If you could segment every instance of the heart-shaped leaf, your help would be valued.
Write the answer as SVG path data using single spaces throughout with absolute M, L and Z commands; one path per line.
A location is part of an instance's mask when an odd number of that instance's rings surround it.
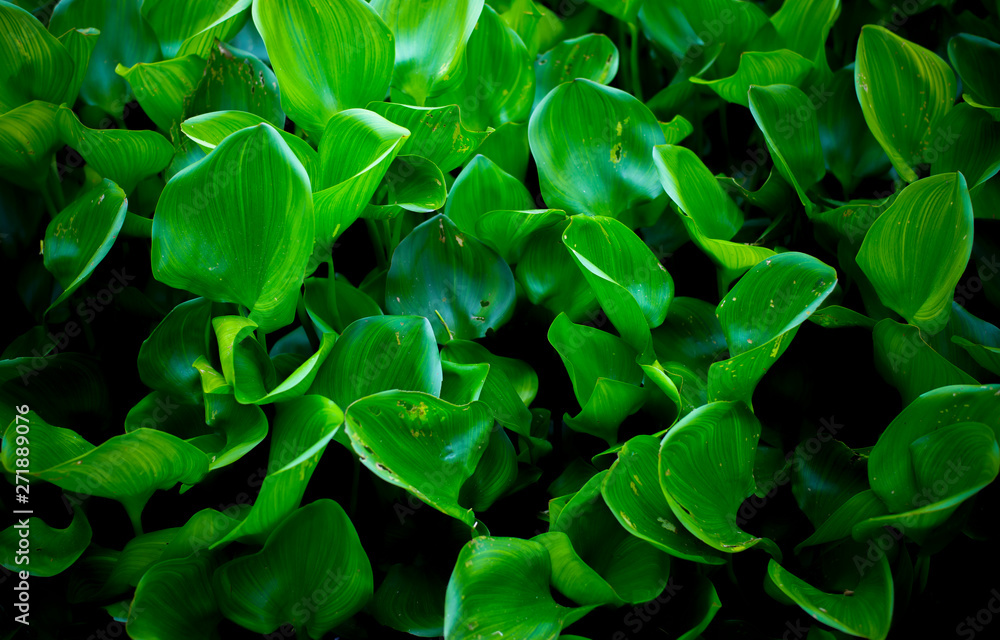
M 537 106 L 548 93 L 562 83 L 580 78 L 584 78 L 606 86 L 616 76 L 619 65 L 619 52 L 611 40 L 605 34 L 587 34 L 576 38 L 565 40 L 536 58 L 534 63 L 536 83 L 535 88 L 534 105 Z
M 444 634 L 445 581 L 434 574 L 410 565 L 395 564 L 390 567 L 385 578 L 375 594 L 372 603 L 373 615 L 381 624 L 403 632 L 422 637 L 440 637 Z
M 524 254 L 529 240 L 536 231 L 550 229 L 560 225 L 567 218 L 564 211 L 552 209 L 533 209 L 516 211 L 500 209 L 488 212 L 480 216 L 475 225 L 475 234 L 486 244 L 498 252 L 508 264 L 516 264 Z
M 49 168 L 58 147 L 62 144 L 58 124 L 58 108 L 49 102 L 33 101 L 8 111 L 0 116 L 0 173 L 4 180 L 16 184 L 29 186 L 40 190 L 45 189 L 45 184 L 51 174 Z
M 65 101 L 75 99 L 75 92 L 69 96 L 67 89 L 71 90 L 77 65 L 66 47 L 44 27 L 42 23 L 26 10 L 14 4 L 3 2 L 0 6 L 0 29 L 5 35 L 0 48 L 0 59 L 5 61 L 4 69 L 0 74 L 0 115 L 34 100 L 59 104 Z
M 169 633 L 172 637 L 201 638 L 208 640 L 219 640 L 217 626 L 222 618 L 212 584 L 212 572 L 217 563 L 208 555 L 187 558 L 165 560 L 152 566 L 139 581 L 128 611 L 126 627 L 129 637 L 139 640 L 153 640 Z
M 534 202 L 527 188 L 518 180 L 504 171 L 488 158 L 477 154 L 474 159 L 465 166 L 453 184 L 443 212 L 463 232 L 475 235 L 478 222 L 486 213 L 497 210 L 516 210 L 529 209 L 534 206 Z
M 904 404 L 908 404 L 924 393 L 943 386 L 958 384 L 976 384 L 976 380 L 948 360 L 928 343 L 928 336 L 915 326 L 902 324 L 888 318 L 877 323 L 873 329 L 873 339 L 876 368 L 884 379 L 900 391 Z
M 235 36 L 249 16 L 245 13 L 251 4 L 251 0 L 226 0 L 222 2 L 205 2 L 175 3 L 168 0 L 144 0 L 141 5 L 141 13 L 155 33 L 164 57 L 168 59 L 191 54 L 207 57 L 215 39 L 225 42 Z
M 798 87 L 814 69 L 810 61 L 797 53 L 788 49 L 781 49 L 773 51 L 749 51 L 741 54 L 739 60 L 739 68 L 733 75 L 709 81 L 699 77 L 690 77 L 692 83 L 705 85 L 728 102 L 748 107 L 748 89 L 754 85 L 761 86 L 783 84 Z
M 202 388 L 199 374 L 192 365 L 197 358 L 208 354 L 208 334 L 212 308 L 210 300 L 198 298 L 178 305 L 159 323 L 139 349 L 138 368 L 140 379 L 150 388 L 177 395 L 180 399 L 192 403 L 200 403 L 202 399 Z
M 977 109 L 965 103 L 959 103 L 941 119 L 941 127 L 946 133 L 947 139 L 941 143 L 944 148 L 937 160 L 932 163 L 932 175 L 955 172 L 960 172 L 967 177 L 971 190 L 987 181 L 1000 171 L 1000 124 L 981 109 Z
M 163 191 L 153 223 L 152 263 L 155 277 L 166 284 L 186 289 L 214 300 L 237 302 L 250 310 L 250 316 L 265 332 L 287 325 L 292 319 L 307 260 L 312 250 L 313 218 L 308 175 L 279 134 L 271 126 L 263 124 L 230 134 L 207 158 L 171 179 Z
M 952 38 L 948 43 L 948 56 L 963 83 L 963 97 L 966 102 L 975 107 L 985 109 L 996 121 L 1000 116 L 1000 92 L 992 79 L 992 71 L 1000 61 L 1000 46 L 994 42 L 972 34 L 962 33 Z
M 37 517 L 18 519 L 16 523 L 0 532 L 0 565 L 12 571 L 27 571 L 31 576 L 48 577 L 60 574 L 75 563 L 91 542 L 92 530 L 88 520 L 82 509 L 75 508 L 72 520 L 66 528 L 60 529 L 52 527 L 42 519 Z M 30 553 L 24 553 L 18 542 L 25 538 L 30 539 Z M 17 495 L 22 495 L 21 491 L 17 491 Z
M 183 57 L 148 63 L 140 62 L 130 67 L 120 64 L 115 68 L 115 73 L 125 79 L 143 110 L 160 129 L 170 132 L 172 136 L 186 116 L 189 98 L 194 94 L 203 76 L 207 61 L 200 57 L 193 54 Z
M 370 103 L 367 108 L 388 120 L 410 131 L 411 135 L 404 142 L 399 152 L 405 155 L 416 155 L 426 158 L 437 166 L 444 172 L 449 172 L 461 165 L 487 138 L 490 134 L 489 130 L 478 131 L 470 130 L 462 117 L 462 112 L 458 104 L 438 107 L 420 107 L 380 101 Z

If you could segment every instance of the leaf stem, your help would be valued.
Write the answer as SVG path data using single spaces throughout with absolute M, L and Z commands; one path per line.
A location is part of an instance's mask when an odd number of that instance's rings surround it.
M 381 230 L 374 220 L 369 219 L 365 219 L 373 247 L 375 250 L 375 256 L 377 261 L 377 265 L 380 270 L 384 270 L 388 267 L 387 258 L 385 251 L 385 245 L 382 236 Z
M 628 26 L 631 39 L 630 46 L 630 70 L 631 76 L 632 92 L 639 101 L 644 102 L 642 91 L 640 70 L 639 67 L 639 47 L 638 30 L 635 23 L 629 21 Z

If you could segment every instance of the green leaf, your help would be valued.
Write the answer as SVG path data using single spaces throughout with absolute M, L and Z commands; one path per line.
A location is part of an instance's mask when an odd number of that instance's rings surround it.
M 211 45 L 210 52 L 206 55 L 207 63 L 197 89 L 186 106 L 186 112 L 191 115 L 209 112 L 235 110 L 247 112 L 260 116 L 280 131 L 285 125 L 285 115 L 280 105 L 279 89 L 275 75 L 267 65 L 251 54 L 222 43 Z
M 250 310 L 250 317 L 266 332 L 291 323 L 307 260 L 312 249 L 313 219 L 308 176 L 280 135 L 271 126 L 263 124 L 233 133 L 205 159 L 169 180 L 161 195 L 152 229 L 152 259 L 154 276 L 163 283 L 219 301 L 236 302 Z
M 518 479 L 517 453 L 506 431 L 498 426 L 490 431 L 490 435 L 486 448 L 473 473 L 461 488 L 459 502 L 463 504 L 469 504 L 474 511 L 486 511 L 513 486 Z
M 468 129 L 467 122 L 463 121 L 461 109 L 458 105 L 452 105 L 437 107 L 420 107 L 380 101 L 370 103 L 367 108 L 388 120 L 410 131 L 411 135 L 404 142 L 400 149 L 401 154 L 422 156 L 437 165 L 444 172 L 449 172 L 461 165 L 490 135 L 490 130 L 478 131 Z
M 62 101 L 71 105 L 75 103 L 87 72 L 92 54 L 100 37 L 100 31 L 94 28 L 69 29 L 58 38 L 68 52 L 74 63 L 74 71 L 72 79 L 68 84 Z
M 82 510 L 78 507 L 73 510 L 73 519 L 65 529 L 59 529 L 49 526 L 42 518 L 32 517 L 23 520 L 18 518 L 16 523 L 0 532 L 0 565 L 12 571 L 27 571 L 31 576 L 48 577 L 60 574 L 75 563 L 90 544 L 92 532 L 88 519 Z M 30 554 L 22 555 L 18 553 L 20 540 L 25 537 L 30 540 Z
M 485 156 L 494 162 L 503 170 L 523 182 L 526 181 L 528 163 L 530 156 L 530 151 L 528 133 L 528 122 L 519 123 L 513 122 L 506 122 L 495 129 L 476 149 L 476 153 Z
M 4 1 L 0 5 L 0 31 L 5 35 L 0 47 L 0 60 L 4 60 L 4 69 L 0 73 L 0 115 L 30 102 L 36 100 L 58 104 L 76 98 L 73 89 L 76 64 L 66 47 L 44 27 L 40 21 L 22 8 Z
M 968 177 L 970 189 L 974 188 L 993 177 L 1000 169 L 1000 124 L 983 111 L 964 103 L 958 104 L 941 119 L 941 127 L 947 134 L 947 139 L 942 142 L 944 148 L 937 160 L 932 162 L 932 175 L 954 172 L 959 172 Z
M 379 623 L 405 633 L 422 637 L 441 637 L 444 632 L 444 616 L 446 583 L 435 574 L 411 565 L 394 564 L 390 567 L 384 580 L 375 593 L 372 603 L 373 615 Z
M 484 0 L 432 0 L 416 4 L 402 0 L 374 0 L 371 6 L 385 21 L 395 38 L 395 62 L 392 75 L 393 101 L 424 106 L 427 98 L 439 95 L 461 82 L 465 73 L 464 56 L 466 45 L 478 21 L 484 5 Z M 385 97 L 375 95 L 373 99 Z
M 138 640 L 153 640 L 166 637 L 213 640 L 221 638 L 216 628 L 222 617 L 212 586 L 212 571 L 216 564 L 209 555 L 188 558 L 163 560 L 147 570 L 139 582 L 129 608 L 126 628 L 129 637 Z
M 904 39 L 881 26 L 864 25 L 858 42 L 855 75 L 856 91 L 868 126 L 885 151 L 899 175 L 909 183 L 917 180 L 916 166 L 927 161 L 927 152 L 941 135 L 940 126 L 943 118 L 953 106 L 957 89 L 954 74 L 946 62 L 930 51 Z
M 638 352 L 622 339 L 595 328 L 572 323 L 564 312 L 553 321 L 548 333 L 548 340 L 559 354 L 572 382 L 575 396 L 581 408 L 580 414 L 574 418 L 564 415 L 564 420 L 572 429 L 603 438 L 610 445 L 616 441 L 618 427 L 624 419 L 639 410 L 646 398 L 648 390 L 639 386 L 643 376 L 642 369 L 635 363 Z
M 526 406 L 534 396 L 538 388 L 538 378 L 534 371 L 527 365 L 519 361 L 494 355 L 477 343 L 465 340 L 453 340 L 443 347 L 441 355 L 443 364 L 447 362 L 466 365 L 477 364 L 489 365 L 480 393 L 475 399 L 481 400 L 489 407 L 500 424 L 525 437 L 530 437 L 532 417 Z
M 471 236 L 464 233 L 445 215 L 439 214 L 416 227 L 395 249 L 386 282 L 386 303 L 388 313 L 421 315 L 431 320 L 438 342 L 445 343 L 454 338 L 471 339 L 485 336 L 488 329 L 501 327 L 513 314 L 515 299 L 514 279 L 509 267 L 494 251 Z
M 973 212 L 965 178 L 961 173 L 935 176 L 926 178 L 904 188 L 890 207 L 872 224 L 857 255 L 857 263 L 874 286 L 881 301 L 912 324 L 932 335 L 941 330 L 947 322 L 954 290 L 968 262 L 973 243 Z
M 126 105 L 133 101 L 133 90 L 128 82 L 117 74 L 116 66 L 130 67 L 139 63 L 151 63 L 160 59 L 160 49 L 155 34 L 140 13 L 140 3 L 133 0 L 63 0 L 54 7 L 49 25 L 50 32 L 61 35 L 72 29 L 95 28 L 101 33 L 91 54 L 91 59 L 78 95 L 85 103 L 97 106 L 114 118 L 124 118 Z M 149 115 L 150 109 L 139 99 L 144 111 Z
M 565 312 L 573 322 L 586 318 L 596 318 L 598 313 L 596 299 L 592 289 L 562 241 L 563 232 L 568 222 L 548 228 L 536 230 L 528 240 L 517 266 L 516 277 L 531 303 L 543 306 L 554 315 Z
M 440 398 L 452 404 L 466 404 L 480 399 L 490 368 L 488 364 L 483 363 L 473 364 L 464 364 L 442 360 L 442 368 L 443 378 Z
M 611 40 L 605 34 L 587 34 L 576 38 L 565 40 L 536 58 L 534 65 L 536 82 L 535 87 L 534 106 L 537 106 L 548 93 L 562 83 L 582 78 L 604 85 L 612 81 L 616 76 L 619 65 L 619 52 Z
M 595 606 L 572 608 L 561 606 L 553 599 L 549 587 L 552 565 L 547 548 L 538 542 L 516 538 L 477 537 L 465 544 L 460 552 L 448 585 L 445 606 L 445 636 L 450 640 L 472 640 L 502 633 L 514 637 L 529 637 L 535 640 L 553 640 L 559 637 L 560 629 L 578 620 Z
M 208 334 L 212 308 L 211 302 L 204 298 L 197 298 L 178 305 L 167 314 L 140 347 L 137 361 L 139 375 L 143 383 L 153 389 L 176 395 L 183 402 L 200 403 L 202 399 L 202 387 L 199 373 L 192 365 L 199 356 L 208 356 Z
M 324 361 L 309 392 L 326 396 L 342 407 L 347 407 L 360 398 L 393 389 L 421 391 L 434 395 L 440 394 L 442 378 L 440 358 L 431 326 L 426 318 L 410 316 L 381 316 L 360 319 L 349 325 L 337 341 L 329 357 Z
M 529 209 L 520 211 L 504 210 L 494 210 L 481 215 L 475 225 L 475 234 L 488 246 L 498 252 L 508 264 L 515 264 L 520 261 L 525 252 L 529 240 L 535 231 L 549 229 L 557 226 L 567 218 L 564 211 L 553 209 Z
M 1000 116 L 1000 91 L 992 80 L 993 70 L 1000 61 L 1000 45 L 981 37 L 961 32 L 948 41 L 948 57 L 963 82 L 963 99 L 972 106 L 985 109 L 996 121 Z
M 635 23 L 640 8 L 643 4 L 643 0 L 588 0 L 589 3 L 623 21 L 631 23 Z
M 831 439 L 836 432 L 831 423 L 825 422 L 823 427 L 812 437 L 799 444 L 787 459 L 791 466 L 792 492 L 800 509 L 817 528 L 827 521 L 835 512 L 855 495 L 868 490 L 866 459 L 856 455 L 855 451 L 840 441 Z M 764 482 L 773 485 L 778 484 L 780 470 Z
M 749 107 L 748 96 L 748 89 L 754 85 L 762 86 L 778 84 L 784 84 L 798 87 L 814 69 L 813 64 L 807 59 L 790 49 L 781 49 L 773 51 L 748 51 L 740 55 L 738 71 L 730 76 L 713 80 L 707 80 L 694 76 L 688 79 L 693 83 L 705 85 L 728 102 Z
M 891 319 L 884 319 L 877 323 L 873 330 L 873 338 L 876 368 L 884 379 L 900 391 L 904 404 L 908 404 L 922 394 L 943 386 L 957 384 L 976 384 L 976 380 L 946 359 L 927 342 L 928 338 L 917 326 L 900 324 Z
M 49 307 L 50 311 L 65 300 L 88 279 L 93 271 L 110 250 L 115 241 L 124 221 L 127 208 L 125 193 L 114 183 L 106 179 L 83 193 L 49 223 L 46 229 L 44 244 L 44 263 L 47 270 L 52 273 L 64 290 Z
M 212 548 L 235 541 L 263 544 L 269 533 L 288 515 L 297 509 L 312 475 L 327 445 L 335 436 L 344 420 L 344 414 L 334 402 L 320 396 L 308 395 L 280 404 L 271 439 L 266 473 L 260 486 L 260 491 L 246 517 L 226 534 L 212 544 Z
M 130 131 L 122 129 L 94 130 L 81 124 L 72 110 L 64 106 L 59 109 L 58 120 L 62 141 L 79 152 L 89 167 L 101 176 L 117 184 L 126 195 L 130 195 L 139 182 L 164 170 L 174 156 L 173 146 L 161 135 L 152 131 Z
M 311 135 L 320 138 L 331 117 L 342 110 L 363 107 L 373 100 L 383 100 L 389 85 L 394 59 L 394 36 L 377 13 L 377 9 L 362 0 L 346 0 L 335 2 L 312 0 L 288 6 L 275 0 L 259 0 L 252 5 L 253 20 L 262 37 L 281 90 L 281 106 L 290 117 Z M 314 55 L 302 56 L 303 51 L 311 51 Z
M 768 575 L 778 588 L 804 610 L 819 621 L 851 635 L 878 640 L 884 640 L 888 634 L 893 612 L 893 582 L 888 561 L 883 554 L 873 570 L 863 573 L 856 587 L 848 592 L 840 593 L 828 593 L 814 587 L 786 570 L 772 558 L 768 565 Z M 853 571 L 851 563 L 847 560 L 847 567 Z
M 115 73 L 125 79 L 144 113 L 162 130 L 173 133 L 185 118 L 189 98 L 195 91 L 203 76 L 206 65 L 205 60 L 193 54 L 188 56 L 152 63 L 137 63 L 130 68 L 120 64 L 115 69 Z
M 459 505 L 459 493 L 463 484 L 471 477 L 487 446 L 494 418 L 485 404 L 476 401 L 466 405 L 454 405 L 426 393 L 394 390 L 371 395 L 354 402 L 346 412 L 347 430 L 352 446 L 365 466 L 385 481 L 405 489 L 427 504 L 471 526 L 476 522 L 473 510 Z
M 465 52 L 465 73 L 461 82 L 442 94 L 428 100 L 428 104 L 440 106 L 458 104 L 464 107 L 463 117 L 477 130 L 482 130 L 508 122 L 523 122 L 530 116 L 535 88 L 535 76 L 531 58 L 520 38 L 497 14 L 491 6 L 487 5 L 482 8 L 475 28 L 468 40 Z
M 625 443 L 604 479 L 601 489 L 601 493 L 611 512 L 626 531 L 675 557 L 707 564 L 724 564 L 723 555 L 694 536 L 685 528 L 673 513 L 658 480 L 658 467 L 660 443 L 656 437 L 643 435 L 634 437 Z
M 991 345 L 977 344 L 959 336 L 951 336 L 952 342 L 959 345 L 973 357 L 978 364 L 996 375 L 1000 375 L 1000 345 L 996 344 Z
M 656 198 L 662 191 L 651 157 L 653 146 L 665 143 L 664 134 L 652 113 L 634 97 L 622 91 L 581 78 L 559 85 L 545 97 L 532 114 L 529 126 L 529 140 L 532 153 L 538 165 L 541 193 L 548 206 L 565 210 L 570 213 L 585 213 L 616 217 Z
M 814 105 L 809 96 L 799 89 L 789 85 L 776 84 L 764 87 L 751 86 L 749 90 L 749 106 L 755 120 L 765 135 L 768 148 L 780 173 L 795 189 L 804 207 L 808 210 L 815 207 L 805 193 L 825 176 L 825 167 Z
M 817 545 L 835 541 L 852 536 L 852 528 L 857 524 L 871 518 L 876 518 L 887 514 L 886 506 L 874 491 L 867 489 L 852 496 L 845 502 L 821 524 L 817 528 L 815 532 L 795 547 L 796 554 L 804 547 Z
M 113 437 L 95 448 L 70 430 L 51 426 L 36 417 L 31 420 L 31 429 L 37 441 L 52 441 L 52 446 L 33 446 L 30 477 L 49 482 L 68 491 L 113 499 L 123 503 L 138 532 L 141 511 L 148 500 L 157 489 L 166 490 L 178 483 L 195 484 L 208 472 L 208 458 L 194 446 L 169 434 L 144 428 Z M 4 440 L 3 452 L 0 458 L 8 471 L 14 470 L 14 447 L 9 444 L 15 435 L 13 427 L 8 427 Z
M 327 258 L 335 239 L 349 227 L 360 215 L 376 190 L 409 134 L 408 130 L 396 125 L 375 113 L 362 109 L 349 109 L 332 116 L 326 124 L 324 136 L 319 147 L 319 181 L 312 185 L 316 219 L 316 244 L 311 272 L 318 262 Z
M 824 88 L 809 93 L 819 104 L 816 116 L 826 166 L 841 183 L 845 195 L 852 193 L 861 179 L 885 173 L 890 165 L 888 158 L 868 127 L 858 100 L 854 82 L 854 64 L 835 71 Z
M 534 202 L 527 188 L 518 180 L 504 171 L 486 156 L 476 155 L 474 159 L 465 166 L 452 185 L 443 213 L 463 232 L 475 235 L 478 222 L 489 212 L 499 210 L 526 210 L 534 207 Z
M 50 166 L 57 150 L 62 145 L 58 125 L 58 109 L 54 104 L 38 101 L 34 101 L 15 108 L 0 115 L 0 175 L 6 181 L 38 190 L 44 190 L 51 174 Z
M 763 260 L 747 273 L 719 303 L 717 314 L 724 332 L 731 357 L 727 360 L 710 365 L 708 381 L 708 400 L 742 400 L 749 403 L 756 385 L 774 362 L 787 348 L 802 322 L 819 308 L 837 284 L 837 271 L 812 256 L 796 252 L 785 252 Z
M 876 325 L 875 321 L 868 317 L 851 309 L 836 305 L 827 305 L 814 312 L 808 319 L 813 322 L 826 328 L 863 327 L 871 329 Z
M 692 534 L 713 548 L 728 553 L 743 551 L 759 544 L 771 554 L 780 556 L 778 549 L 770 540 L 749 534 L 740 528 L 737 513 L 743 501 L 754 492 L 753 466 L 761 427 L 759 421 L 743 402 L 713 402 L 693 411 L 673 426 L 662 440 L 659 461 L 659 482 L 675 516 Z
M 219 567 L 213 575 L 214 590 L 223 614 L 238 624 L 257 633 L 272 634 L 281 624 L 290 623 L 301 632 L 316 640 L 360 610 L 373 595 L 373 578 L 371 566 L 352 523 L 342 508 L 333 500 L 321 499 L 297 510 L 272 532 L 262 550 L 254 554 L 237 558 Z M 315 593 L 325 594 L 322 603 L 314 597 Z M 301 602 L 308 602 L 314 605 L 307 610 Z
M 830 76 L 830 71 L 826 59 L 826 50 L 825 45 L 829 33 L 841 10 L 841 0 L 793 0 L 783 3 L 780 9 L 771 16 L 771 22 L 786 47 L 811 61 L 818 72 L 824 76 Z
M 688 148 L 672 145 L 663 145 L 653 148 L 653 158 L 661 181 L 667 193 L 683 214 L 682 218 L 688 227 L 693 223 L 704 237 L 721 240 L 730 240 L 743 225 L 743 214 L 697 155 Z
M 315 325 L 319 333 L 343 333 L 346 327 L 356 320 L 373 316 L 383 315 L 379 305 L 366 294 L 352 285 L 340 273 L 334 278 L 320 278 L 314 277 L 306 279 L 304 299 L 306 310 Z
M 386 205 L 367 205 L 361 216 L 371 220 L 384 220 L 393 218 L 404 210 L 424 213 L 434 211 L 444 207 L 447 196 L 446 179 L 440 169 L 431 162 L 421 156 L 397 156 L 389 166 L 375 194 L 375 198 L 380 200 L 384 197 Z
M 563 234 L 563 242 L 586 278 L 602 307 L 624 340 L 639 353 L 645 351 L 650 341 L 649 329 L 660 325 L 664 320 L 674 293 L 673 279 L 649 248 L 638 236 L 619 221 L 607 217 L 574 216 Z
M 207 57 L 215 39 L 225 42 L 235 36 L 247 18 L 245 12 L 250 6 L 250 0 L 225 0 L 221 2 L 207 2 L 175 3 L 168 0 L 144 0 L 141 5 L 141 13 L 155 33 L 165 59 L 192 54 Z

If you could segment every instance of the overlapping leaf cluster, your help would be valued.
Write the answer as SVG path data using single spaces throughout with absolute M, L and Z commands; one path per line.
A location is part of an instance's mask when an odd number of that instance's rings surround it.
M 798 607 L 820 622 L 809 636 L 886 638 L 933 553 L 975 531 L 969 515 L 1000 469 L 1000 329 L 967 309 L 963 281 L 985 288 L 980 315 L 997 312 L 995 219 L 1000 202 L 1000 29 L 995 8 L 961 12 L 931 1 L 908 11 L 874 1 L 853 13 L 836 0 L 737 1 L 337 0 L 189 1 L 61 0 L 53 6 L 0 0 L 0 197 L 5 257 L 20 260 L 14 293 L 32 329 L 7 338 L 0 366 L 4 471 L 13 484 L 20 447 L 30 447 L 30 481 L 60 489 L 73 514 L 66 529 L 33 518 L 32 576 L 66 576 L 70 601 L 107 609 L 137 639 L 229 637 L 238 627 L 263 635 L 290 626 L 301 636 L 381 637 L 389 628 L 418 636 L 556 638 L 583 616 L 663 599 L 676 572 L 695 576 L 691 606 L 675 611 L 680 638 L 724 637 L 740 628 L 716 590 L 743 552 L 770 554 L 757 586 L 781 607 Z M 872 424 L 864 442 L 806 441 L 763 424 L 754 410 L 755 391 L 801 330 L 871 332 L 853 355 L 899 391 L 889 424 Z M 146 392 L 118 414 L 110 410 L 98 355 L 118 347 L 93 341 L 89 327 L 111 257 L 140 255 L 150 277 L 122 292 L 118 304 L 140 334 L 121 379 L 139 378 Z M 145 505 L 180 484 L 180 503 L 227 479 L 266 449 L 266 469 L 252 505 L 177 513 L 173 527 L 144 531 Z M 746 517 L 746 506 L 787 482 L 810 531 L 774 529 Z M 109 547 L 86 495 L 118 501 L 132 522 L 135 536 Z M 346 511 L 312 475 L 345 459 L 356 464 Z M 364 520 L 408 516 L 424 505 L 441 514 L 381 539 Z M 947 38 L 916 44 L 904 27 L 925 15 L 954 28 Z M 550 361 L 561 362 L 569 397 L 542 408 Z M 500 503 L 538 525 L 530 536 L 497 515 Z M 0 532 L 2 564 L 14 570 L 17 532 Z M 548 358 L 502 348 L 521 340 L 551 350 Z M 889 532 L 904 542 L 873 558 L 868 551 Z M 358 486 L 375 486 L 377 501 L 357 507 Z M 30 440 L 18 441 L 16 406 L 31 425 Z M 72 341 L 75 309 L 92 344 Z M 419 535 L 439 548 L 398 550 Z M 565 442 L 591 459 L 567 459 Z M 552 500 L 537 502 L 543 478 Z

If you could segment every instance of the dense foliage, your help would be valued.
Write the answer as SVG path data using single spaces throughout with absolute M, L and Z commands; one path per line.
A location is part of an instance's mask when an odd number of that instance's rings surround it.
M 997 483 L 1000 453 L 1000 252 L 996 228 L 1000 207 L 1000 7 L 993 1 L 677 0 L 0 0 L 0 223 L 6 331 L 0 360 L 3 490 L 1 639 L 130 637 L 139 640 L 443 636 L 448 640 L 582 638 L 890 638 L 994 635 Z

